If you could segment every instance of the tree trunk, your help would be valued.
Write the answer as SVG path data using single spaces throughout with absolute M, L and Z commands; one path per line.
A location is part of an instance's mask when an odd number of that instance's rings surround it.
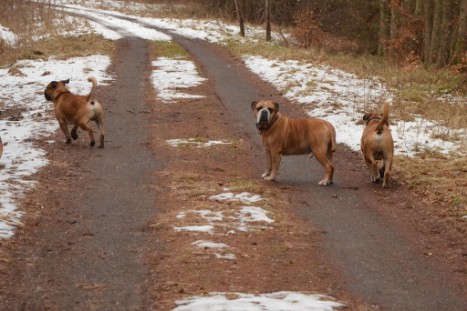
M 431 38 L 431 48 L 430 46 L 431 56 L 430 63 L 437 60 L 439 52 L 441 35 L 442 35 L 441 23 L 442 7 L 442 0 L 435 0 L 434 3 L 433 14 L 433 18 Z
M 459 23 L 457 33 L 457 37 L 455 49 L 455 53 L 456 61 L 459 62 L 462 60 L 462 56 L 467 58 L 467 0 L 461 0 L 461 2 L 459 5 Z
M 271 17 L 269 4 L 269 0 L 265 0 L 265 6 L 266 24 L 266 41 L 271 41 Z
M 423 57 L 422 57 L 426 66 L 430 66 L 432 57 L 431 47 L 431 43 L 432 23 L 432 0 L 425 0 L 423 9 L 424 11 L 424 38 L 423 45 L 424 43 L 423 53 Z
M 380 5 L 380 16 L 379 25 L 378 46 L 377 55 L 385 57 L 385 46 L 387 39 L 387 25 L 386 6 L 387 0 L 381 0 L 379 1 Z
M 440 26 L 439 51 L 436 63 L 439 66 L 444 66 L 449 62 L 449 57 L 448 48 L 451 36 L 450 27 L 448 26 L 449 22 L 449 16 L 448 15 L 450 10 L 449 5 L 449 1 L 441 0 L 441 13 Z
M 389 34 L 390 40 L 394 42 L 398 37 L 399 33 L 399 28 L 400 22 L 399 13 L 398 11 L 400 7 L 400 0 L 391 0 L 390 11 L 391 14 L 390 19 L 390 25 Z M 392 48 L 388 51 L 390 57 L 394 57 L 394 48 Z
M 235 7 L 239 24 L 240 30 L 240 32 L 241 36 L 245 36 L 245 32 L 243 16 L 243 8 L 240 8 L 240 6 L 238 2 L 240 0 L 234 0 Z

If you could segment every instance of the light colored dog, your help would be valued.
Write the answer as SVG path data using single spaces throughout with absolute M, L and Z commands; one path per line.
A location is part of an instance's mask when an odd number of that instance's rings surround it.
M 93 131 L 88 125 L 89 121 L 94 121 L 100 132 L 100 148 L 104 148 L 103 110 L 99 102 L 93 99 L 94 94 L 97 87 L 97 83 L 94 77 L 87 78 L 92 84 L 92 88 L 90 92 L 87 96 L 72 94 L 65 85 L 69 83 L 69 80 L 55 81 L 50 82 L 46 87 L 44 93 L 46 100 L 53 102 L 56 117 L 63 132 L 66 138 L 66 143 L 70 144 L 72 139 L 78 139 L 77 129 L 79 127 L 88 132 L 91 147 L 95 145 L 95 141 Z M 71 136 L 68 128 L 68 124 L 72 124 Z
M 366 123 L 366 125 L 361 138 L 361 149 L 366 163 L 369 169 L 371 176 L 371 181 L 375 183 L 379 181 L 380 177 L 384 176 L 382 188 L 389 187 L 389 179 L 392 167 L 394 149 L 394 145 L 388 122 L 389 106 L 386 102 L 383 109 L 383 114 L 371 113 L 364 114 L 363 119 Z
M 274 180 L 278 173 L 282 155 L 289 155 L 310 154 L 310 158 L 314 155 L 318 162 L 325 168 L 325 178 L 318 183 L 325 186 L 333 182 L 334 167 L 332 163 L 332 155 L 336 147 L 336 135 L 335 130 L 331 123 L 324 120 L 315 118 L 297 119 L 292 119 L 284 116 L 279 112 L 279 104 L 266 100 L 259 100 L 251 103 L 251 108 L 256 118 L 256 126 L 262 138 L 266 153 L 266 161 L 267 165 L 266 170 L 262 176 L 265 180 Z

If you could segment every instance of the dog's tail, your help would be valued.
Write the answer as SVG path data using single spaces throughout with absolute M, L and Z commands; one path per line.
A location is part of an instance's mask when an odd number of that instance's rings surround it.
M 384 104 L 383 112 L 383 116 L 381 120 L 377 126 L 376 128 L 376 132 L 379 134 L 381 134 L 383 130 L 385 123 L 388 127 L 388 120 L 389 108 L 389 104 L 387 103 Z
M 91 77 L 88 78 L 88 81 L 92 83 L 92 88 L 90 92 L 87 97 L 87 100 L 88 102 L 93 100 L 94 98 L 94 94 L 97 88 L 97 82 L 95 78 L 91 76 Z
M 331 140 L 331 152 L 335 152 L 336 150 L 336 132 L 334 127 L 332 125 L 331 129 L 332 127 Z

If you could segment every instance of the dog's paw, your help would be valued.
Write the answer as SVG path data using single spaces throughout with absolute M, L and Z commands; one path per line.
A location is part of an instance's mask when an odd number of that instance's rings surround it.
M 78 137 L 77 131 L 73 131 L 72 129 L 71 134 L 71 136 L 73 140 L 76 140 Z
M 270 173 L 268 172 L 266 172 L 261 175 L 262 178 L 266 178 L 266 177 L 270 176 Z
M 319 185 L 324 186 L 326 186 L 333 183 L 333 182 L 334 181 L 325 179 L 321 181 L 320 180 Z
M 264 179 L 270 181 L 274 181 L 275 180 L 275 176 L 270 175 L 265 177 L 264 178 Z
M 66 142 L 66 144 L 71 144 L 71 139 L 67 139 Z
M 94 140 L 90 142 L 90 146 L 93 147 L 95 146 L 95 141 Z

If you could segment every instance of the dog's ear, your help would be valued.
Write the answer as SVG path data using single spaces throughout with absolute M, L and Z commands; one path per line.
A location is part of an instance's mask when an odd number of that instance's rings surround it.
M 62 80 L 61 82 L 65 84 L 67 84 L 71 81 L 68 79 L 66 80 Z
M 278 112 L 279 110 L 279 104 L 275 102 L 273 102 L 273 103 L 275 107 L 275 111 Z
M 58 83 L 57 81 L 52 81 L 50 84 L 51 88 L 54 89 L 57 87 Z
M 365 113 L 363 116 L 363 120 L 366 121 L 369 119 L 370 115 L 370 113 Z
M 260 101 L 258 100 L 254 101 L 251 103 L 251 108 L 254 112 L 257 103 Z

